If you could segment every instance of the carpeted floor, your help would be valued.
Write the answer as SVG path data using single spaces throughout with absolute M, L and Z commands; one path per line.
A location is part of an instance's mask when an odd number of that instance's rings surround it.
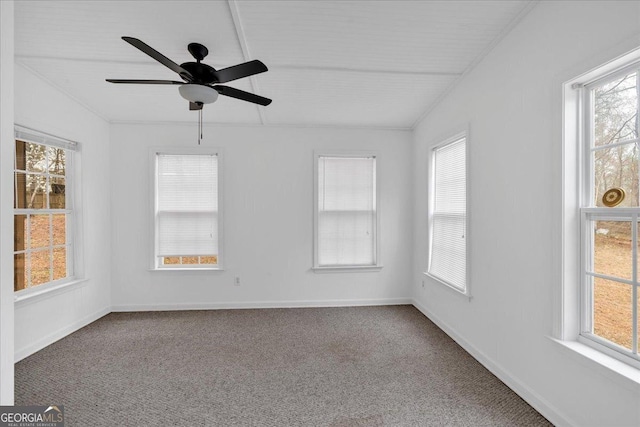
M 66 426 L 334 426 L 547 426 L 548 422 L 412 306 L 237 310 L 128 313 L 112 313 L 16 364 L 16 405 L 65 405 Z

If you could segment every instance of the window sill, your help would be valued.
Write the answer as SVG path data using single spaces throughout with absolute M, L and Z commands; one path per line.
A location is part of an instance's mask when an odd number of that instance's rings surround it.
M 51 285 L 40 285 L 43 287 L 36 287 L 23 290 L 14 293 L 14 303 L 17 305 L 34 302 L 71 290 L 76 287 L 86 283 L 88 279 L 85 278 L 81 279 L 75 279 L 67 282 Z
M 167 271 L 172 272 L 170 271 L 177 272 L 186 272 L 184 271 L 195 272 L 199 271 L 208 272 L 217 271 L 221 272 L 225 270 L 222 268 L 197 267 L 184 268 L 152 268 L 147 271 L 154 272 L 162 272 Z
M 376 272 L 380 271 L 383 267 L 382 265 L 377 265 L 375 266 L 343 266 L 313 267 L 312 269 L 314 273 L 334 273 L 357 272 Z
M 589 346 L 577 341 L 564 341 L 551 337 L 547 337 L 579 362 L 585 365 L 591 370 L 595 371 L 612 380 L 633 392 L 640 392 L 640 370 L 632 366 L 613 357 L 607 355 Z

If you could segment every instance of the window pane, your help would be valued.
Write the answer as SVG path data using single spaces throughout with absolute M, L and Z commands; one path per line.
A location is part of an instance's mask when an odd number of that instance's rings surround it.
M 29 248 L 32 249 L 51 246 L 50 231 L 50 215 L 46 214 L 44 215 L 30 215 L 29 218 L 30 233 L 29 240 Z
M 217 262 L 217 256 L 215 255 L 211 255 L 213 256 L 201 256 L 200 259 L 200 263 L 203 264 L 211 265 L 215 265 L 219 262 Z
M 46 146 L 38 144 L 32 143 L 25 143 L 26 157 L 26 170 L 32 172 L 44 172 L 47 170 L 46 165 L 47 165 L 46 158 Z
M 15 173 L 14 201 L 14 208 L 26 208 L 27 204 L 27 177 L 26 173 L 17 172 Z
M 21 170 L 26 171 L 26 149 L 27 143 L 17 140 L 15 142 L 16 147 L 15 154 L 16 155 L 15 160 L 15 170 Z
M 46 178 L 43 176 L 31 174 L 26 174 L 26 182 L 24 188 L 17 188 L 16 200 L 18 208 L 41 209 L 47 208 L 47 199 L 45 191 L 46 185 Z M 22 178 L 19 174 L 16 179 Z M 17 183 L 20 184 L 19 180 Z
M 22 290 L 27 287 L 28 282 L 26 260 L 26 254 L 23 253 L 19 254 L 14 254 L 14 291 Z
M 218 252 L 218 223 L 217 212 L 166 212 L 160 211 L 157 216 L 158 232 L 158 255 L 166 255 L 173 256 L 177 254 L 194 255 L 206 255 Z
M 53 147 L 47 147 L 48 171 L 50 174 L 57 175 L 65 175 L 66 169 L 66 154 L 64 149 Z
M 466 286 L 466 239 L 465 235 L 466 225 L 466 220 L 464 216 L 453 217 L 449 216 L 433 216 L 432 232 L 431 259 L 429 270 L 430 273 L 458 288 L 464 290 Z
M 26 249 L 27 229 L 27 215 L 14 215 L 14 251 L 21 251 Z
M 598 150 L 593 153 L 594 171 L 595 206 L 605 206 L 602 202 L 602 196 L 609 188 L 619 187 L 625 190 L 626 194 L 626 199 L 619 205 L 620 207 L 639 206 L 638 199 L 639 177 L 638 164 L 638 159 L 639 149 L 637 143 L 631 143 L 625 145 Z
M 65 192 L 66 188 L 65 183 L 65 178 L 59 177 L 50 177 L 49 182 L 50 182 L 48 190 L 49 194 L 49 201 L 51 209 L 65 209 L 66 205 L 66 197 Z
M 593 317 L 593 333 L 628 349 L 631 349 L 632 339 L 632 286 L 621 283 L 598 278 L 594 278 L 593 293 L 593 304 L 594 308 Z
M 183 257 L 182 260 L 182 264 L 198 264 L 198 258 L 197 256 L 195 257 Z
M 66 214 L 52 214 L 53 236 L 53 245 L 62 245 L 66 244 Z
M 638 137 L 636 126 L 637 104 L 638 93 L 636 86 L 636 72 L 597 87 L 594 91 L 594 140 L 596 147 Z
M 434 150 L 434 181 L 433 185 L 434 191 L 434 212 L 441 213 L 447 213 L 466 214 L 466 139 L 463 139 Z
M 632 280 L 632 259 L 631 222 L 627 221 L 594 221 L 595 236 L 594 241 L 594 253 L 593 258 L 594 264 L 593 268 L 595 273 Z
M 181 263 L 180 261 L 180 257 L 162 257 L 162 264 L 165 265 L 176 265 Z
M 31 263 L 30 267 L 31 287 L 36 286 L 51 281 L 51 256 L 49 250 L 44 250 L 42 251 L 35 251 L 30 254 L 30 259 Z
M 318 206 L 321 211 L 371 211 L 375 209 L 375 158 L 326 157 L 319 157 L 318 162 L 318 181 L 319 185 L 318 198 Z
M 370 211 L 319 211 L 318 216 L 318 264 L 323 266 L 338 265 L 375 265 L 375 238 L 374 234 L 375 220 L 374 212 Z
M 61 279 L 67 277 L 67 271 L 66 256 L 67 250 L 65 246 L 61 248 L 53 248 L 53 280 Z

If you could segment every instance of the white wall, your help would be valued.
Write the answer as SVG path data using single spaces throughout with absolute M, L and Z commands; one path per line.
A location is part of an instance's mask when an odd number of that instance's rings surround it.
M 556 258 L 560 252 L 558 232 L 562 218 L 557 202 L 562 186 L 560 170 L 562 135 L 561 121 L 562 83 L 635 45 L 640 47 L 640 2 L 540 2 L 525 18 L 416 128 L 414 150 L 415 231 L 413 288 L 417 305 L 556 424 L 587 426 L 640 425 L 640 388 L 638 384 L 604 372 L 550 340 L 554 310 L 553 298 L 561 285 Z M 473 297 L 470 301 L 421 275 L 426 268 L 427 166 L 429 147 L 467 124 L 470 129 L 471 284 Z
M 339 129 L 205 126 L 203 146 L 222 147 L 224 175 L 224 238 L 225 270 L 221 272 L 166 272 L 150 271 L 150 180 L 149 148 L 158 146 L 197 148 L 196 134 L 197 124 L 195 115 L 190 125 L 113 125 L 111 137 L 112 191 L 111 195 L 113 236 L 112 247 L 112 299 L 115 310 L 131 310 L 189 308 L 292 306 L 410 302 L 411 174 L 408 166 L 411 153 L 411 133 L 406 131 L 384 131 Z M 312 263 L 313 149 L 378 150 L 381 221 L 382 261 L 384 268 L 379 272 L 313 274 L 310 270 Z M 241 286 L 232 285 L 235 276 L 240 277 Z
M 109 124 L 20 65 L 15 66 L 15 123 L 81 143 L 79 186 L 81 195 L 79 215 L 84 243 L 83 258 L 80 267 L 87 281 L 43 296 L 17 302 L 15 306 L 15 358 L 19 360 L 109 312 L 110 304 L 110 279 L 111 275 L 110 254 L 111 237 L 109 191 L 110 186 L 109 153 Z
M 14 399 L 14 322 L 13 289 L 13 208 L 11 201 L 13 196 L 13 159 L 14 84 L 13 80 L 14 66 L 14 5 L 13 1 L 0 2 L 0 172 L 0 222 L 1 226 L 0 231 L 0 405 L 13 405 Z

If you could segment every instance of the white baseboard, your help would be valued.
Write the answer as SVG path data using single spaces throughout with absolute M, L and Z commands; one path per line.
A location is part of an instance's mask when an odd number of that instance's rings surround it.
M 448 325 L 425 307 L 414 299 L 412 304 L 479 362 L 493 374 L 497 377 L 547 419 L 556 426 L 573 426 L 577 424 L 568 419 L 553 405 L 531 389 L 506 370 L 493 361 L 485 354 L 467 341 Z
M 44 337 L 36 342 L 15 351 L 14 356 L 14 362 L 16 363 L 55 342 L 61 339 L 87 325 L 110 313 L 111 311 L 110 307 L 106 307 L 81 319 Z
M 238 309 L 283 308 L 327 307 L 369 306 L 390 305 L 409 305 L 413 304 L 413 298 L 388 298 L 384 299 L 367 299 L 363 300 L 359 299 L 321 300 L 302 300 L 280 301 L 259 301 L 237 302 L 195 303 L 157 304 L 137 304 L 117 305 L 111 306 L 111 311 L 116 312 L 151 311 L 197 310 Z

